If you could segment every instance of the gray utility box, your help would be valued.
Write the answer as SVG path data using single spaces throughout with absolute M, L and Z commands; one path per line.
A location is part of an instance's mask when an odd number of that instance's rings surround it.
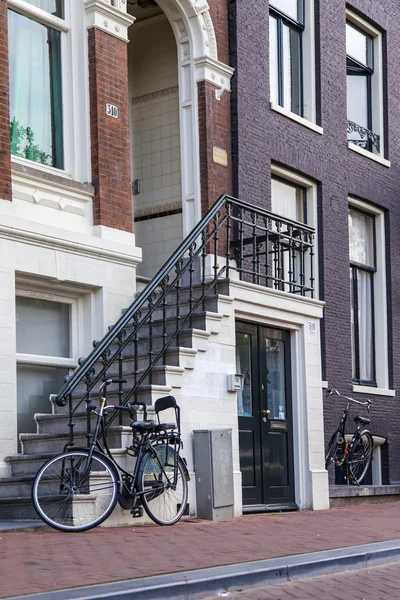
M 234 496 L 233 473 L 232 442 L 232 429 L 219 429 L 217 430 L 200 430 L 194 431 L 194 452 L 196 487 L 197 509 L 197 517 L 209 520 L 225 520 L 234 518 Z

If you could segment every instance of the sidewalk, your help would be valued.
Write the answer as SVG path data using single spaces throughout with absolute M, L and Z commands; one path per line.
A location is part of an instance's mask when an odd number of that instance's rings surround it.
M 130 579 L 279 557 L 390 540 L 400 539 L 400 502 L 335 509 L 327 511 L 256 515 L 242 517 L 226 522 L 213 522 L 190 520 L 165 528 L 156 526 L 136 527 L 134 519 L 130 528 L 99 528 L 82 534 L 65 534 L 47 529 L 25 532 L 0 532 L 0 598 Z

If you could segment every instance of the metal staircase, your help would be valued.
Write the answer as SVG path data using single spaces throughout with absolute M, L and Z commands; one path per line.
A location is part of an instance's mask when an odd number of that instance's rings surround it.
M 125 378 L 128 383 L 111 385 L 109 391 L 110 403 L 122 405 L 134 400 L 145 401 L 150 407 L 156 398 L 169 392 L 187 369 L 194 369 L 197 348 L 206 349 L 210 329 L 218 332 L 218 324 L 222 317 L 219 311 L 219 294 L 224 293 L 228 279 L 237 279 L 303 296 L 313 296 L 314 272 L 314 231 L 311 227 L 283 218 L 257 207 L 224 195 L 214 205 L 145 288 L 99 342 L 93 342 L 93 349 L 87 357 L 79 360 L 79 365 L 57 395 L 52 396 L 52 414 L 36 416 L 37 434 L 20 434 L 22 454 L 7 458 L 11 477 L 0 480 L 0 519 L 24 519 L 35 517 L 30 501 L 30 488 L 33 476 L 44 461 L 68 445 L 86 446 L 91 438 L 92 416 L 86 409 L 86 402 L 97 402 L 97 391 L 103 379 L 112 377 Z M 130 444 L 130 427 L 115 411 L 106 417 L 106 432 L 108 444 L 123 456 L 125 448 Z

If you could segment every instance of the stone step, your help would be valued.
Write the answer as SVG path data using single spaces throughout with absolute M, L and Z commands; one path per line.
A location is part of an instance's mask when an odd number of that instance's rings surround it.
M 0 499 L 5 498 L 15 498 L 30 497 L 34 474 L 25 476 L 21 476 L 17 478 L 13 477 L 5 478 L 0 479 Z
M 51 458 L 58 454 L 54 452 L 44 452 L 46 453 L 28 454 L 19 454 L 6 457 L 5 461 L 10 467 L 11 478 L 19 479 L 21 477 L 34 477 L 41 466 Z M 116 461 L 124 468 L 131 468 L 133 459 L 126 454 L 125 448 L 114 448 L 110 450 Z
M 23 454 L 59 453 L 63 451 L 66 445 L 68 445 L 70 440 L 68 432 L 57 434 L 50 433 L 38 434 L 33 433 L 29 434 L 20 434 L 20 438 Z M 110 446 L 115 447 L 125 448 L 131 444 L 132 436 L 132 431 L 130 427 L 116 425 L 109 428 L 107 438 Z M 82 433 L 74 436 L 74 446 L 87 447 L 87 437 Z
M 40 521 L 40 520 L 33 506 L 32 501 L 30 496 L 19 497 L 15 497 L 6 497 L 0 498 L 0 514 L 2 520 L 10 520 L 14 521 L 25 520 L 35 520 Z

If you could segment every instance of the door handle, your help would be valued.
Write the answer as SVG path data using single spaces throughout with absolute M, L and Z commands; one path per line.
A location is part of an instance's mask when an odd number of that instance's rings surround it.
M 271 411 L 267 409 L 265 410 L 261 410 L 261 414 L 265 416 L 269 415 Z

